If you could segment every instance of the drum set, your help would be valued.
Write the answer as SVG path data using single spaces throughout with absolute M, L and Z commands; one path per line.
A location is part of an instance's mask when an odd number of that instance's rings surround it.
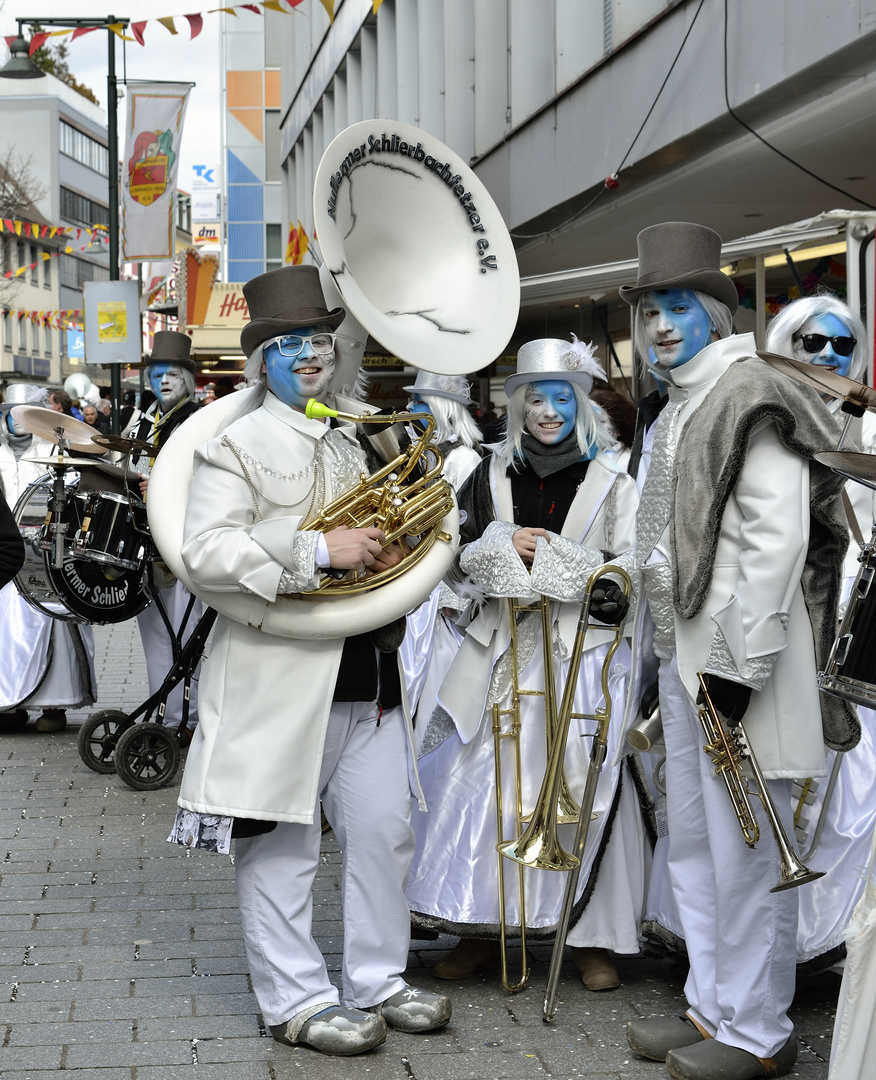
M 112 624 L 133 618 L 154 601 L 164 614 L 155 583 L 162 573 L 161 556 L 152 540 L 144 501 L 140 496 L 140 473 L 131 466 L 140 454 L 154 458 L 160 448 L 146 441 L 101 434 L 76 418 L 38 406 L 16 405 L 10 412 L 22 427 L 54 446 L 50 456 L 29 459 L 47 470 L 24 491 L 12 511 L 25 545 L 25 562 L 14 583 L 25 602 L 51 618 L 75 623 Z M 190 684 L 216 615 L 208 610 L 183 646 L 185 623 L 175 631 L 165 616 L 173 645 L 174 663 L 161 688 L 131 714 L 110 708 L 93 714 L 79 729 L 78 755 L 91 770 L 101 773 L 116 772 L 128 786 L 143 791 L 168 785 L 179 767 L 181 751 L 180 732 L 161 724 L 167 697 L 179 682 Z M 106 452 L 113 452 L 119 460 L 105 461 Z
M 876 570 L 876 524 L 874 522 L 869 543 L 861 539 L 860 567 L 850 593 L 845 613 L 824 671 L 819 672 L 817 681 L 821 691 L 871 709 L 876 706 L 876 590 L 871 588 Z M 773 367 L 831 397 L 841 399 L 846 422 L 836 450 L 814 454 L 815 459 L 835 472 L 857 483 L 876 491 L 876 455 L 843 450 L 852 420 L 868 411 L 876 412 L 876 390 L 832 371 L 769 352 L 758 352 L 759 356 Z M 859 527 L 850 514 L 850 525 L 853 532 Z

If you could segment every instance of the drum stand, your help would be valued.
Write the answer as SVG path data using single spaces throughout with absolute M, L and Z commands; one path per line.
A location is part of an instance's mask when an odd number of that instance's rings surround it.
M 157 604 L 170 634 L 174 656 L 174 663 L 158 690 L 131 713 L 108 709 L 93 714 L 81 727 L 78 739 L 78 753 L 85 765 L 97 773 L 117 773 L 128 786 L 136 790 L 154 790 L 169 784 L 175 776 L 180 763 L 183 733 L 187 728 L 191 682 L 217 615 L 215 610 L 206 608 L 185 645 L 181 643 L 195 600 L 193 596 L 178 631 L 174 631 L 156 595 L 153 602 Z M 168 697 L 181 681 L 185 684 L 182 717 L 177 730 L 164 726 L 163 719 Z M 156 712 L 156 722 L 150 719 Z

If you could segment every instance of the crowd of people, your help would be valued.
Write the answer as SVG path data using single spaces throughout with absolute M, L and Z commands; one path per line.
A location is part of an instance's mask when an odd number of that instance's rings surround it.
M 283 266 L 243 286 L 251 318 L 242 333 L 247 391 L 216 384 L 210 395 L 235 394 L 218 433 L 196 449 L 178 557 L 191 591 L 162 563 L 155 568 L 158 603 L 138 615 L 151 687 L 164 679 L 178 641 L 200 614 L 201 596 L 220 611 L 196 695 L 167 705 L 188 747 L 172 841 L 234 855 L 238 902 L 252 984 L 274 1039 L 336 1055 L 356 1055 L 384 1042 L 388 1030 L 432 1032 L 452 1019 L 448 994 L 409 985 L 404 975 L 412 935 L 457 938 L 432 974 L 455 982 L 483 973 L 514 987 L 507 944 L 523 937 L 567 945 L 585 993 L 609 992 L 621 984 L 614 957 L 640 953 L 645 936 L 686 957 L 685 1015 L 630 1022 L 629 1047 L 684 1080 L 735 1080 L 788 1074 L 797 1059 L 798 1039 L 789 1016 L 800 965 L 829 967 L 841 960 L 845 930 L 861 894 L 874 824 L 872 736 L 850 701 L 818 688 L 874 517 L 873 495 L 818 460 L 843 437 L 841 401 L 764 362 L 751 335 L 734 331 L 738 291 L 721 267 L 721 238 L 703 225 L 670 221 L 640 232 L 638 278 L 620 291 L 631 312 L 633 345 L 654 389 L 637 406 L 609 388 L 592 346 L 572 335 L 525 342 L 504 388 L 508 402 L 502 426 L 475 424 L 469 379 L 423 370 L 406 389 L 410 414 L 435 420 L 434 440 L 460 511 L 459 547 L 443 580 L 428 582 L 408 615 L 383 617 L 379 590 L 364 621 L 351 620 L 345 636 L 305 636 L 276 627 L 267 614 L 334 579 L 360 580 L 395 569 L 411 555 L 411 538 L 388 541 L 380 526 L 320 526 L 320 514 L 371 468 L 373 450 L 350 417 L 369 410 L 339 375 L 351 369 L 344 308 L 329 309 L 315 267 Z M 793 301 L 772 321 L 765 349 L 858 382 L 865 377 L 868 345 L 859 319 L 841 300 L 827 294 Z M 612 716 L 571 896 L 564 896 L 567 875 L 502 859 L 496 845 L 518 837 L 538 803 L 552 750 L 559 741 L 563 799 L 549 807 L 560 849 L 571 850 L 600 716 L 610 706 Z M 145 501 L 154 453 L 198 411 L 188 337 L 163 331 L 146 362 L 154 403 L 129 425 Z M 313 934 L 313 895 L 324 819 L 342 848 L 343 957 L 340 987 L 334 985 Z M 776 827 L 795 846 L 801 782 L 817 794 L 820 845 L 809 861 L 816 880 L 793 888 Z M 5 695 L 7 719 L 37 704 L 57 709 L 88 700 L 87 662 L 77 684 L 68 661 L 65 697 L 45 674 Z M 731 770 L 743 792 L 764 787 L 749 803 L 761 837 L 755 845 L 715 766 L 719 749 L 704 728 L 711 716 L 746 751 Z M 0 480 L 10 505 L 26 482 L 27 435 L 1 406 Z M 63 631 L 18 611 L 51 668 L 64 666 Z M 847 448 L 873 450 L 869 411 L 846 432 Z M 659 715 L 649 752 L 637 753 L 625 734 Z M 582 604 L 591 619 L 579 656 L 574 645 Z M 11 621 L 18 593 L 8 584 L 0 594 Z M 311 399 L 339 414 L 322 420 L 306 411 Z M 411 417 L 405 430 L 414 439 L 423 425 Z M 89 657 L 86 627 L 77 659 Z

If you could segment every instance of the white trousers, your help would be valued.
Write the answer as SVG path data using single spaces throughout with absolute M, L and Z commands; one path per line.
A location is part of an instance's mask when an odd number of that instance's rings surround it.
M 150 696 L 157 692 L 174 664 L 172 640 L 158 609 L 154 601 L 138 614 L 137 619 L 146 662 Z M 171 587 L 158 590 L 158 600 L 163 606 L 174 629 L 178 633 L 191 596 L 182 583 L 177 580 Z M 168 696 L 163 722 L 169 726 L 178 726 L 181 719 L 185 684 L 181 681 Z M 188 727 L 193 729 L 197 723 L 197 696 L 200 665 L 196 669 L 191 682 Z M 186 625 L 183 642 L 188 639 L 198 622 L 203 611 L 203 605 L 200 600 L 196 600 Z
M 780 861 L 776 844 L 758 798 L 752 800 L 762 835 L 754 850 L 746 846 L 724 782 L 713 774 L 711 758 L 703 752 L 705 738 L 695 705 L 682 684 L 674 655 L 661 663 L 659 675 L 660 700 L 666 749 L 667 806 L 669 829 L 668 871 L 688 950 L 690 970 L 685 989 L 690 1015 L 717 1040 L 762 1057 L 770 1057 L 788 1040 L 793 1026 L 787 1015 L 795 990 L 798 899 L 796 888 L 772 894 L 769 890 L 780 880 Z M 770 790 L 788 836 L 793 837 L 790 780 L 769 780 Z
M 280 822 L 271 833 L 235 841 L 235 863 L 238 900 L 250 972 L 259 1007 L 268 1026 L 284 1023 L 306 1008 L 322 1002 L 340 1002 L 351 1007 L 366 1008 L 383 1001 L 404 987 L 410 940 L 410 916 L 404 894 L 414 846 L 410 817 L 407 740 L 401 708 L 385 711 L 378 727 L 376 703 L 335 703 L 331 709 L 320 775 L 320 800 L 342 851 L 341 896 L 344 934 L 341 994 L 330 982 L 325 961 L 312 935 L 313 909 L 312 886 L 319 863 L 321 829 L 318 808 L 313 825 Z

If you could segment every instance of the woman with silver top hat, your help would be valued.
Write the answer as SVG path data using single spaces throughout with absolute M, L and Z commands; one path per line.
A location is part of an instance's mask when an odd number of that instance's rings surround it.
M 56 733 L 66 728 L 66 709 L 90 706 L 97 699 L 93 631 L 90 625 L 54 619 L 37 610 L 24 599 L 13 581 L 0 590 L 0 631 L 4 661 L 4 677 L 0 694 L 0 729 L 27 724 L 29 709 L 41 709 L 36 721 L 37 732 Z M 14 384 L 8 388 L 5 401 L 0 407 L 0 483 L 9 506 L 13 508 L 30 483 L 46 475 L 46 467 L 30 459 L 49 457 L 58 447 L 24 429 L 12 416 L 11 410 L 17 404 L 46 405 L 46 388 L 30 384 Z
M 797 940 L 798 964 L 823 967 L 835 962 L 845 949 L 845 936 L 851 915 L 864 890 L 876 813 L 876 711 L 858 705 L 862 739 L 854 749 L 841 756 L 830 750 L 827 756 L 828 774 L 837 770 L 832 792 L 828 796 L 828 781 L 822 780 L 810 786 L 811 800 L 804 810 L 807 828 L 804 850 L 814 843 L 816 825 L 821 824 L 816 847 L 806 861 L 813 869 L 825 871 L 825 876 L 801 891 Z M 829 293 L 798 299 L 781 309 L 769 323 L 765 348 L 859 383 L 867 378 L 867 334 L 859 317 L 841 300 Z M 869 487 L 848 479 L 845 485 L 846 511 L 853 515 L 859 537 L 869 544 L 876 515 L 876 493 Z M 876 453 L 876 414 L 868 410 L 859 418 L 852 418 L 847 437 L 850 444 L 868 453 Z M 860 545 L 853 535 L 846 555 L 843 573 L 843 596 L 847 598 L 860 568 Z M 826 398 L 826 407 L 837 416 L 843 398 Z
M 438 689 L 463 638 L 454 624 L 469 603 L 442 581 L 432 592 L 428 600 L 407 616 L 407 630 L 400 649 L 400 656 L 404 669 L 409 705 L 413 718 L 416 742 L 418 746 L 426 729 Z M 407 407 L 409 411 L 433 415 L 436 421 L 435 440 L 444 456 L 444 476 L 457 492 L 483 457 L 480 430 L 469 412 L 471 401 L 471 387 L 465 376 L 448 376 L 420 370 L 413 384 L 403 388 L 411 394 Z M 423 716 L 417 709 L 422 698 Z
M 413 816 L 418 845 L 407 893 L 415 926 L 460 935 L 459 945 L 434 968 L 438 978 L 460 978 L 498 966 L 500 926 L 492 705 L 508 706 L 511 692 L 509 607 L 506 598 L 550 598 L 558 698 L 561 693 L 588 573 L 631 544 L 637 495 L 634 483 L 616 461 L 616 446 L 602 411 L 587 398 L 595 378 L 606 378 L 588 344 L 546 338 L 524 344 L 517 356 L 517 372 L 504 383 L 509 398 L 507 438 L 471 474 L 459 497 L 464 518 L 455 584 L 476 596 L 477 613 L 437 695 L 437 705 L 423 738 L 419 769 L 431 812 Z M 589 832 L 568 940 L 585 986 L 596 991 L 618 986 L 618 974 L 606 950 L 636 954 L 645 881 L 644 833 L 633 785 L 622 781 L 620 765 L 602 772 L 594 803 L 598 818 Z M 533 808 L 547 766 L 544 701 L 524 696 L 521 707 L 522 802 L 524 810 Z M 566 874 L 526 870 L 526 926 L 529 939 L 552 939 L 559 920 Z M 601 668 L 613 631 L 588 632 L 574 705 L 575 712 L 592 712 L 601 703 Z M 521 689 L 541 690 L 545 684 L 540 613 L 524 614 L 518 624 Z M 589 742 L 572 726 L 565 763 L 570 791 L 581 796 L 589 762 Z M 608 674 L 616 708 L 622 713 L 630 651 L 623 643 Z M 512 769 L 504 768 L 505 840 L 517 835 Z M 613 583 L 592 610 L 612 622 L 623 599 Z M 520 927 L 520 914 L 515 888 L 506 895 L 506 925 Z M 560 843 L 572 847 L 574 825 L 560 825 Z M 609 735 L 613 755 L 620 724 Z
M 448 998 L 405 984 L 411 926 L 403 890 L 414 846 L 410 822 L 410 725 L 404 716 L 396 648 L 402 623 L 346 638 L 284 638 L 220 615 L 201 681 L 200 723 L 188 755 L 180 793 L 180 843 L 197 844 L 198 823 L 208 814 L 211 846 L 217 827 L 236 839 L 235 862 L 239 906 L 250 972 L 260 1008 L 275 1040 L 340 1055 L 357 1054 L 385 1041 L 387 1026 L 414 1033 L 446 1025 L 451 1013 Z M 346 408 L 332 389 L 333 376 L 343 365 L 344 340 L 336 333 L 346 313 L 340 307 L 328 312 L 315 266 L 288 266 L 253 279 L 243 287 L 252 319 L 240 335 L 249 377 L 256 387 L 220 435 L 197 449 L 181 553 L 192 582 L 208 591 L 250 592 L 254 611 L 282 595 L 315 589 L 323 568 L 371 571 L 394 565 L 402 556 L 396 546 L 383 550 L 380 528 L 308 530 L 307 521 L 357 482 L 366 465 L 354 423 L 308 420 L 303 412 L 309 398 Z M 344 941 L 340 992 L 333 984 L 312 933 L 312 885 L 320 859 L 320 802 L 343 851 L 342 878 Z
M 798 889 L 770 890 L 779 882 L 785 861 L 761 812 L 759 843 L 750 849 L 723 781 L 716 777 L 698 714 L 699 672 L 716 712 L 728 722 L 744 720 L 753 751 L 786 834 L 792 836 L 791 787 L 794 776 L 824 776 L 824 744 L 848 750 L 857 740 L 857 722 L 846 704 L 819 694 L 815 678 L 834 637 L 841 567 L 849 539 L 839 503 L 841 480 L 811 457 L 837 443 L 839 428 L 812 390 L 774 370 L 756 356 L 753 337 L 731 333 L 738 298 L 732 281 L 721 272 L 721 238 L 698 224 L 670 222 L 639 233 L 639 281 L 620 292 L 632 308 L 636 350 L 669 386 L 669 400 L 656 422 L 654 445 L 637 515 L 635 548 L 640 594 L 645 594 L 634 623 L 634 675 L 630 699 L 632 715 L 656 666 L 666 755 L 669 879 L 690 961 L 685 1017 L 631 1021 L 626 1032 L 630 1046 L 643 1057 L 665 1061 L 671 1076 L 688 1080 L 734 1080 L 788 1074 L 797 1058 L 797 1040 L 788 1012 L 794 993 Z
M 152 351 L 145 365 L 145 373 L 156 399 L 131 431 L 130 437 L 152 443 L 159 449 L 163 447 L 173 430 L 199 409 L 199 404 L 194 400 L 196 364 L 190 357 L 191 340 L 186 334 L 173 331 L 156 331 Z M 203 612 L 203 605 L 159 563 L 151 567 L 155 601 L 138 614 L 137 619 L 146 662 L 150 696 L 158 691 L 175 662 L 173 637 L 183 636 L 177 646 L 182 646 L 194 630 Z M 162 723 L 177 729 L 183 718 L 185 683 L 181 681 L 168 696 Z M 188 714 L 185 732 L 180 734 L 185 746 L 198 722 L 198 669 L 190 684 Z M 131 462 L 141 473 L 140 489 L 144 500 L 148 499 L 148 474 L 155 459 L 136 453 Z

